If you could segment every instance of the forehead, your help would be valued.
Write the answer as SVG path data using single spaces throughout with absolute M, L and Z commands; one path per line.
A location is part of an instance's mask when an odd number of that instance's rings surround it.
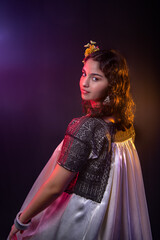
M 102 72 L 99 67 L 99 62 L 95 61 L 91 59 L 88 59 L 86 63 L 84 65 L 83 69 L 88 72 L 91 73 L 101 73 L 102 75 Z

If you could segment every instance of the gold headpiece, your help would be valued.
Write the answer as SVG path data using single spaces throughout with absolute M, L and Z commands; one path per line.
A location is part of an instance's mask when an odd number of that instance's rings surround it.
M 100 50 L 98 46 L 95 46 L 96 42 L 95 42 L 91 40 L 89 41 L 91 42 L 83 46 L 86 47 L 85 54 L 84 52 L 85 58 L 92 53 L 97 51 Z

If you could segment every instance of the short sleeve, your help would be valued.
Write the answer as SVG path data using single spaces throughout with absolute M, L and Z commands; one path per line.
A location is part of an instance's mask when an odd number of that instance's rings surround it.
M 69 124 L 65 135 L 63 144 L 60 157 L 58 161 L 58 164 L 70 171 L 75 172 L 79 172 L 83 167 L 87 161 L 90 153 L 91 151 L 90 140 L 92 136 L 92 130 L 91 123 L 88 122 L 87 119 L 82 117 L 82 118 L 77 119 L 73 119 L 70 124 Z

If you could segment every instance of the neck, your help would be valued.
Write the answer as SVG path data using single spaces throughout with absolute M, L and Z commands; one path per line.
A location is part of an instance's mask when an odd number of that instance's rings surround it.
M 100 107 L 101 102 L 100 104 L 100 102 L 91 100 L 90 103 L 92 107 L 93 108 Z

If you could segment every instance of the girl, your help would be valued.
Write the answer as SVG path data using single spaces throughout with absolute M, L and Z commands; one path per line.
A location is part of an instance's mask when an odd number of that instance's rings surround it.
M 72 120 L 68 126 L 64 139 L 54 152 L 51 158 L 40 175 L 32 188 L 15 220 L 8 239 L 56 240 L 114 240 L 118 239 L 129 240 L 127 239 L 139 240 L 143 239 L 148 240 L 152 239 L 143 182 L 139 160 L 134 143 L 135 132 L 133 126 L 134 112 L 135 106 L 130 94 L 130 83 L 126 61 L 122 55 L 118 52 L 113 50 L 99 50 L 91 40 L 86 46 L 84 64 L 80 81 L 80 87 L 83 104 L 86 115 Z

